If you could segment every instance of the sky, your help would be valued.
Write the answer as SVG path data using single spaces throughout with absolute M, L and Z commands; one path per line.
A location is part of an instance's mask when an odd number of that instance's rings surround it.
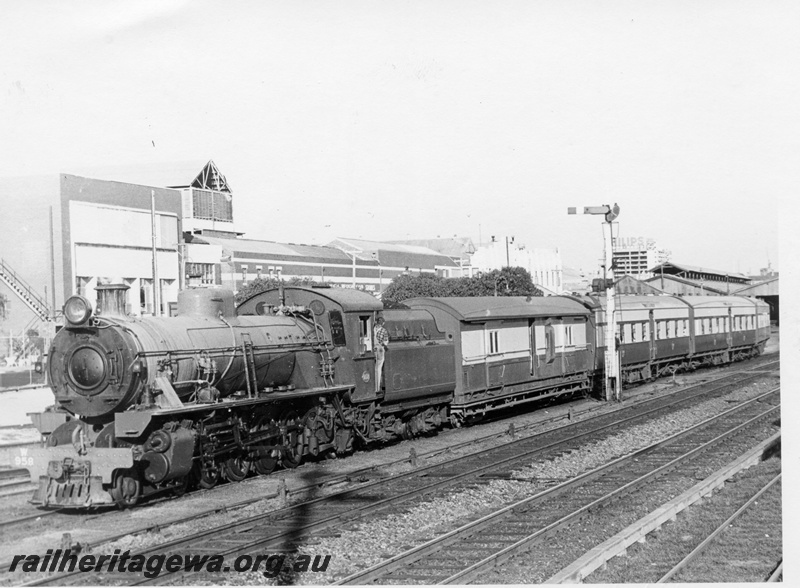
M 0 177 L 59 172 L 103 166 L 213 159 L 233 187 L 236 226 L 250 238 L 300 243 L 325 243 L 337 237 L 385 240 L 462 236 L 485 241 L 510 237 L 530 247 L 559 248 L 565 266 L 592 270 L 602 256 L 601 217 L 567 215 L 567 208 L 619 203 L 619 235 L 652 237 L 677 263 L 755 274 L 769 263 L 779 270 L 778 224 L 781 204 L 798 184 L 798 69 L 800 4 L 794 1 L 453 1 L 111 2 L 23 2 L 0 0 L 6 25 L 0 40 Z

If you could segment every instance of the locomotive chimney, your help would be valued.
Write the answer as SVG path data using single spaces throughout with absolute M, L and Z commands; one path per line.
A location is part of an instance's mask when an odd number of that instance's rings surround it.
M 101 284 L 96 287 L 97 297 L 97 314 L 108 317 L 114 316 L 123 318 L 127 316 L 126 310 L 127 292 L 130 287 L 125 284 Z

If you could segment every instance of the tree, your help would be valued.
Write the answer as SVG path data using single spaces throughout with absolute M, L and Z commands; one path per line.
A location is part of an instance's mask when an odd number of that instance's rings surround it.
M 385 308 L 394 308 L 403 300 L 419 296 L 432 297 L 448 296 L 448 288 L 445 283 L 446 279 L 435 275 L 427 274 L 422 274 L 418 276 L 404 275 L 396 276 L 382 294 L 381 299 Z
M 508 296 L 542 296 L 542 292 L 535 287 L 528 271 L 521 267 L 505 267 L 500 270 L 493 270 L 475 277 L 443 278 L 431 274 L 415 276 L 402 275 L 393 279 L 381 296 L 385 308 L 396 308 L 404 300 L 415 297 L 441 297 Z
M 3 320 L 7 318 L 8 310 L 8 297 L 4 294 L 0 293 L 0 320 Z

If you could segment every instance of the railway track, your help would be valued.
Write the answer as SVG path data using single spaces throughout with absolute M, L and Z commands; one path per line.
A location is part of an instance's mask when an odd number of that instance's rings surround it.
M 693 563 L 701 559 L 710 546 L 723 535 L 736 521 L 740 519 L 745 512 L 756 504 L 760 498 L 772 488 L 777 487 L 779 492 L 779 483 L 783 475 L 779 474 L 774 477 L 757 492 L 742 506 L 715 529 L 696 547 L 657 581 L 657 583 L 664 583 L 673 579 L 674 577 L 691 568 Z M 775 568 L 782 573 L 782 562 Z M 775 575 L 775 571 L 766 580 Z
M 407 584 L 463 584 L 475 581 L 485 582 L 487 573 L 514 557 L 524 553 L 527 567 L 544 569 L 557 561 L 564 542 L 563 535 L 556 544 L 552 538 L 558 533 L 570 533 L 567 528 L 601 509 L 607 508 L 630 494 L 658 483 L 658 478 L 698 468 L 696 462 L 751 428 L 774 418 L 779 413 L 780 405 L 763 408 L 763 401 L 778 394 L 776 389 L 768 393 L 662 441 L 623 457 L 466 524 L 429 542 L 400 554 L 377 565 L 341 579 L 336 585 L 376 583 Z
M 451 445 L 445 448 L 409 456 L 379 465 L 364 468 L 345 473 L 327 476 L 311 484 L 305 484 L 295 488 L 282 487 L 271 493 L 203 510 L 195 514 L 133 529 L 89 543 L 83 542 L 83 547 L 95 548 L 118 539 L 126 535 L 138 535 L 163 529 L 168 526 L 180 524 L 223 511 L 231 513 L 259 501 L 284 496 L 287 500 L 292 497 L 301 496 L 320 488 L 346 484 L 375 475 L 379 468 L 390 468 L 407 462 L 431 460 L 445 453 L 451 453 L 509 435 L 521 437 L 548 424 L 568 419 L 573 420 L 584 419 L 602 410 L 607 405 L 599 404 L 575 411 L 571 410 L 566 416 L 554 416 L 523 425 L 511 425 L 507 432 L 490 434 Z M 763 356 L 750 362 L 748 368 L 683 388 L 680 392 L 688 392 L 709 386 L 725 384 L 741 385 L 743 375 L 761 376 L 780 366 L 778 360 Z M 0 530 L 24 523 L 60 514 L 67 522 L 74 517 L 66 510 L 51 510 L 37 509 L 35 513 L 7 520 L 0 520 Z M 189 498 L 212 496 L 225 492 L 226 486 L 222 485 L 211 489 L 192 493 Z M 628 406 L 638 405 L 643 402 L 652 403 L 653 398 L 643 398 L 631 402 Z M 10 562 L 1 562 L 0 570 L 7 570 Z M 146 505 L 158 504 L 161 499 L 156 497 Z M 116 507 L 105 509 L 116 513 Z M 305 464 L 305 468 L 313 467 L 313 464 Z M 252 480 L 245 480 L 239 484 L 246 484 Z M 16 495 L 30 490 L 22 489 Z M 164 500 L 172 500 L 167 495 Z M 662 397 L 672 396 L 673 392 Z
M 441 490 L 460 484 L 491 479 L 492 472 L 504 471 L 551 452 L 562 453 L 592 437 L 620 427 L 620 413 L 626 413 L 624 423 L 640 421 L 707 398 L 709 394 L 718 396 L 764 375 L 760 373 L 739 377 L 737 382 L 716 382 L 713 391 L 699 390 L 697 386 L 677 392 L 668 399 L 663 397 L 653 398 L 623 409 L 616 413 L 601 415 L 489 449 L 458 458 L 447 464 L 435 464 L 386 479 L 368 480 L 361 486 L 303 502 L 280 510 L 251 517 L 140 551 L 141 555 L 206 552 L 210 549 L 221 555 L 235 556 L 269 548 L 284 547 L 298 542 L 301 538 L 339 525 L 343 522 L 381 512 L 396 510 Z M 139 576 L 104 573 L 95 574 L 62 574 L 34 581 L 35 585 L 78 583 L 82 584 L 121 583 L 129 584 L 147 580 Z M 163 574 L 157 578 L 157 584 L 173 579 Z

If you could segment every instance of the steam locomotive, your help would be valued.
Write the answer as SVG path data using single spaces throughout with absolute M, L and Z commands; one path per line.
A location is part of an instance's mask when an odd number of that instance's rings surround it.
M 351 289 L 286 287 L 257 294 L 235 308 L 231 292 L 217 287 L 181 291 L 175 317 L 128 317 L 123 311 L 126 285 L 99 286 L 97 310 L 82 296 L 72 296 L 64 306 L 65 325 L 53 340 L 47 368 L 57 404 L 31 418 L 46 440 L 43 446 L 17 458 L 38 485 L 31 502 L 45 506 L 84 508 L 115 503 L 130 508 L 143 497 L 165 491 L 181 494 L 190 486 L 211 488 L 221 480 L 240 481 L 251 473 L 268 474 L 277 467 L 294 468 L 307 456 L 348 453 L 355 445 L 415 436 L 449 424 L 455 427 L 489 412 L 552 396 L 589 393 L 602 375 L 605 320 L 603 301 L 590 296 L 441 298 L 418 298 L 405 301 L 405 309 L 387 310 L 370 294 Z M 676 371 L 739 360 L 761 353 L 769 336 L 769 312 L 766 304 L 749 298 L 717 297 L 625 296 L 618 305 L 619 347 L 624 382 L 643 381 Z M 384 317 L 390 340 L 381 381 L 376 382 L 373 325 L 378 316 Z

